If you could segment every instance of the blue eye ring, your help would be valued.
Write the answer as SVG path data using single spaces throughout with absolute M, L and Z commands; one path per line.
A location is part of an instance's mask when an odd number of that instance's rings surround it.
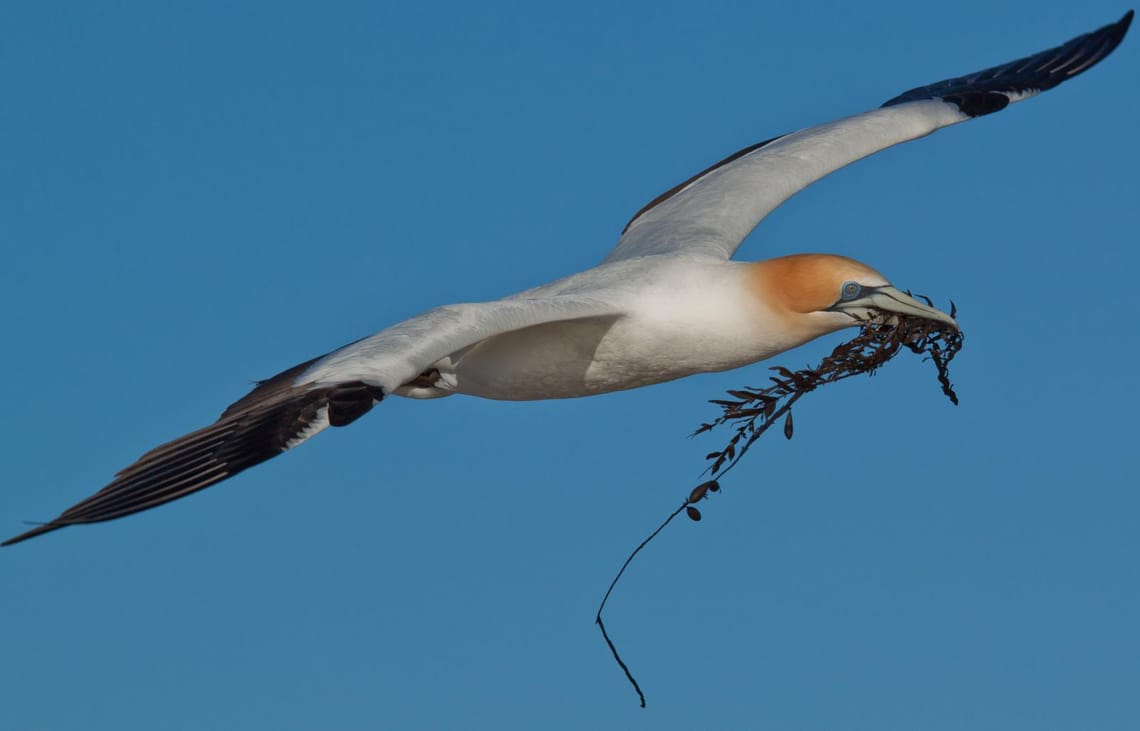
M 862 286 L 858 283 L 854 281 L 846 281 L 841 288 L 841 301 L 847 302 L 856 299 L 862 292 Z

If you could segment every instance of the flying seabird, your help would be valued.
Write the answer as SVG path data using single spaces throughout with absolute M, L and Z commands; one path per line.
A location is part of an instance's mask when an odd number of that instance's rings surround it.
M 730 260 L 742 241 L 765 216 L 798 191 L 826 175 L 868 155 L 950 125 L 992 113 L 1055 86 L 1100 62 L 1120 44 L 1134 16 L 1131 9 L 1118 21 L 1026 58 L 906 91 L 874 110 L 757 143 L 730 155 L 652 200 L 629 220 L 614 250 L 596 267 L 496 301 L 441 306 L 277 374 L 228 407 L 214 423 L 155 448 L 118 473 L 107 486 L 50 521 L 0 544 L 6 546 L 70 525 L 111 520 L 163 504 L 212 485 L 301 444 L 324 429 L 349 425 L 390 395 L 424 399 L 460 394 L 506 400 L 569 398 L 640 387 L 703 372 L 721 371 L 757 362 L 870 317 L 893 312 L 955 324 L 950 316 L 895 289 L 876 269 L 843 256 L 802 253 L 751 263 Z

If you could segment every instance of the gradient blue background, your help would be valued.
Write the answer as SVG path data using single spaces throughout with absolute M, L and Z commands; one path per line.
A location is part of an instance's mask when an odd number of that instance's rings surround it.
M 1140 455 L 1137 444 L 1138 74 L 1137 31 L 1113 56 L 1078 80 L 999 114 L 884 153 L 830 177 L 774 212 L 740 251 L 745 259 L 816 249 L 860 257 L 904 287 L 958 302 L 968 342 L 952 371 L 963 405 L 946 402 L 928 365 L 902 356 L 874 378 L 850 380 L 804 399 L 794 441 L 766 437 L 705 509 L 704 522 L 674 524 L 639 561 L 614 596 L 607 623 L 650 698 L 643 712 L 591 621 L 599 597 L 627 552 L 685 495 L 723 435 L 687 440 L 723 389 L 764 382 L 764 366 L 588 400 L 514 404 L 465 399 L 386 402 L 364 420 L 188 500 L 114 524 L 72 529 L 0 552 L 0 729 L 425 728 L 1133 729 L 1140 717 Z M 169 4 L 5 3 L 0 13 L 0 227 L 4 268 L 0 521 L 5 537 L 82 499 L 149 447 L 209 422 L 255 380 L 440 303 L 494 298 L 597 263 L 636 208 L 694 171 L 751 142 L 867 109 L 906 89 L 1037 51 L 1118 18 L 1128 7 L 1115 2 L 826 5 L 791 3 L 501 3 Z M 805 366 L 839 342 L 835 336 L 777 360 Z

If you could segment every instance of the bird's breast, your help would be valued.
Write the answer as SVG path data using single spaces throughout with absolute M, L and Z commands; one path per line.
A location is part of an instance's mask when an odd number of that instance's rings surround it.
M 459 353 L 447 364 L 450 390 L 493 399 L 524 400 L 577 397 L 645 386 L 698 373 L 727 370 L 760 360 L 788 347 L 772 318 L 758 305 L 734 267 L 725 262 L 715 276 L 689 271 L 686 276 L 665 278 L 625 298 L 624 315 L 544 324 L 496 336 Z

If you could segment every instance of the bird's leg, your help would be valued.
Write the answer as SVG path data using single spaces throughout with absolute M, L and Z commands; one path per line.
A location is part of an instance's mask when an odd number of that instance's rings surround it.
M 435 368 L 429 368 L 413 379 L 403 385 L 420 388 L 430 388 L 435 386 L 439 380 L 441 375 L 439 370 Z

